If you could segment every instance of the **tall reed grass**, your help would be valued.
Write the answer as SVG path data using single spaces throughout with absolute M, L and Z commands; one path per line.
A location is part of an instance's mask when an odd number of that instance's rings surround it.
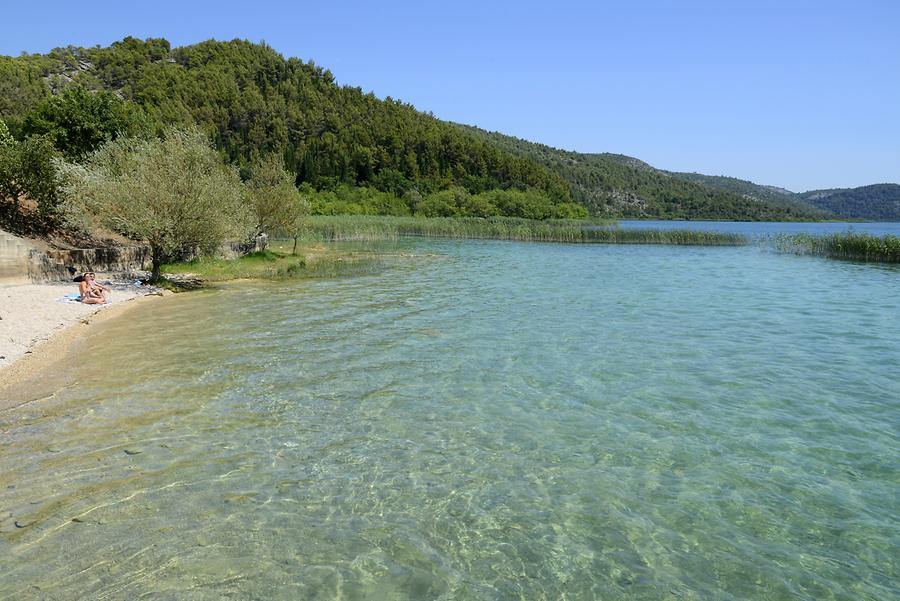
M 489 239 L 573 243 L 700 245 L 743 245 L 748 243 L 747 238 L 738 234 L 686 230 L 621 229 L 613 226 L 589 228 L 590 223 L 582 221 L 556 220 L 539 221 L 506 217 L 486 218 L 437 218 L 370 216 L 313 216 L 308 219 L 302 238 L 306 240 L 331 241 L 392 239 L 407 236 L 471 239 Z
M 846 232 L 829 235 L 816 235 L 804 234 L 782 235 L 774 239 L 775 247 L 782 252 L 813 255 L 839 259 L 889 263 L 900 263 L 900 237 L 893 235 L 878 236 L 862 233 Z

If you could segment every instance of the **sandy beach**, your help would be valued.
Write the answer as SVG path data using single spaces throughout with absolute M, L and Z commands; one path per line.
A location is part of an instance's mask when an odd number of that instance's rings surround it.
M 0 283 L 0 410 L 13 406 L 17 403 L 3 395 L 3 390 L 31 378 L 52 363 L 63 357 L 74 343 L 85 333 L 84 328 L 120 315 L 141 301 L 159 297 L 162 293 L 157 290 L 119 281 L 111 281 L 100 274 L 98 280 L 112 288 L 109 305 L 87 305 L 66 300 L 64 295 L 77 292 L 77 283 L 46 284 Z

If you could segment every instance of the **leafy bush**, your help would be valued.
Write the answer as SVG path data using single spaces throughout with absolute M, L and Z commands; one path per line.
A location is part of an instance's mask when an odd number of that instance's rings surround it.
M 58 217 L 60 177 L 56 164 L 57 154 L 50 139 L 45 136 L 32 136 L 21 142 L 17 142 L 10 136 L 4 122 L 0 120 L 0 222 L 9 229 L 22 233 L 33 234 L 35 230 L 52 227 Z M 22 216 L 20 203 L 26 197 L 35 203 L 37 214 Z
M 295 175 L 286 170 L 282 158 L 278 155 L 272 154 L 256 161 L 246 182 L 255 218 L 255 233 L 290 234 L 296 229 L 299 221 L 309 213 L 309 203 L 294 185 Z
M 211 255 L 217 252 L 223 241 L 229 238 L 246 239 L 252 231 L 253 219 L 247 205 L 246 192 L 235 169 L 223 165 L 218 155 L 208 144 L 204 135 L 198 131 L 170 129 L 163 138 L 148 140 L 121 138 L 107 144 L 91 157 L 83 170 L 74 177 L 67 190 L 69 199 L 104 225 L 135 240 L 145 241 L 150 248 L 154 280 L 158 279 L 162 263 L 193 254 Z

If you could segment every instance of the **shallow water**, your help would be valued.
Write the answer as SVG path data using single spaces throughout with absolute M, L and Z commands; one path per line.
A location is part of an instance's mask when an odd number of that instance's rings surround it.
M 321 281 L 231 286 L 140 306 L 93 337 L 44 387 L 49 397 L 0 415 L 0 599 L 46 598 L 335 599 L 897 599 L 900 394 L 900 268 L 776 254 L 757 247 L 727 248 L 533 244 L 415 240 L 396 245 L 414 255 L 377 276 Z

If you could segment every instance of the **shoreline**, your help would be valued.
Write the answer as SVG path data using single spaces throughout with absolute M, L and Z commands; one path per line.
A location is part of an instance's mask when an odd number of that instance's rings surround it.
M 45 308 L 44 322 L 37 324 L 34 329 L 21 329 L 13 331 L 3 327 L 4 322 L 28 322 L 23 309 L 4 306 L 0 322 L 4 339 L 3 359 L 0 363 L 0 412 L 11 409 L 35 400 L 17 392 L 25 392 L 25 387 L 50 368 L 67 357 L 86 334 L 94 330 L 87 328 L 119 318 L 135 307 L 170 294 L 164 290 L 162 294 L 141 294 L 137 291 L 112 289 L 113 304 L 107 305 L 83 305 L 75 303 L 68 305 L 54 301 L 52 305 L 45 301 L 41 308 Z M 47 284 L 20 284 L 0 288 L 0 292 L 12 290 L 14 295 L 28 291 L 47 299 L 64 287 L 59 285 Z M 65 286 L 64 290 L 71 291 L 71 286 Z M 31 301 L 40 306 L 41 300 Z

